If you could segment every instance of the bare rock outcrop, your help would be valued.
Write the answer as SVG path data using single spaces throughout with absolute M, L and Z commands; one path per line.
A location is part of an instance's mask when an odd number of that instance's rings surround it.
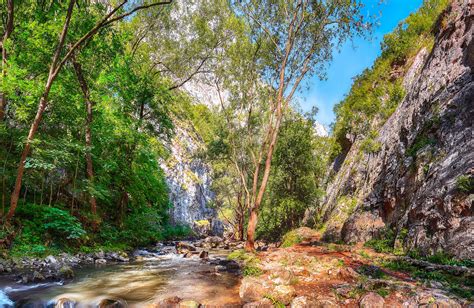
M 473 206 L 474 154 L 473 124 L 474 116 L 474 3 L 468 0 L 455 0 L 443 17 L 444 22 L 438 25 L 434 46 L 430 52 L 423 48 L 412 61 L 410 68 L 404 77 L 405 97 L 394 113 L 379 130 L 378 141 L 382 147 L 375 153 L 364 153 L 360 147 L 361 140 L 355 140 L 327 191 L 324 219 L 328 222 L 326 236 L 350 242 L 364 242 L 380 234 L 387 227 L 403 235 L 404 246 L 409 249 L 418 249 L 428 254 L 441 250 L 461 258 L 474 258 L 474 225 Z

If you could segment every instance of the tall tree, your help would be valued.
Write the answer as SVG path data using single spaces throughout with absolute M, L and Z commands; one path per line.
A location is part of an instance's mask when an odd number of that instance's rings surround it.
M 2 53 L 2 81 L 6 77 L 7 71 L 7 49 L 5 45 L 10 37 L 13 31 L 14 25 L 14 0 L 7 0 L 7 20 L 2 40 L 0 46 Z M 7 104 L 5 95 L 1 89 L 0 91 L 0 121 L 3 121 L 5 117 L 6 104 Z
M 52 86 L 56 78 L 66 62 L 73 56 L 76 51 L 83 47 L 84 44 L 91 39 L 103 28 L 127 17 L 142 9 L 146 9 L 151 7 L 170 4 L 173 0 L 140 5 L 136 6 L 121 14 L 118 14 L 125 6 L 128 2 L 128 0 L 121 1 L 116 7 L 112 9 L 93 27 L 74 43 L 65 51 L 64 47 L 73 11 L 76 1 L 70 0 L 67 10 L 65 21 L 52 59 L 48 76 L 44 89 L 39 102 L 37 112 L 29 131 L 25 145 L 21 155 L 14 188 L 10 201 L 10 208 L 6 218 L 9 222 L 14 215 L 18 203 L 25 166 L 26 160 L 30 151 L 32 142 L 38 129 L 40 123 L 44 112 L 48 103 L 48 97 Z M 64 52 L 64 57 L 60 57 Z
M 94 181 L 94 173 L 92 157 L 91 151 L 92 147 L 92 133 L 91 129 L 93 118 L 93 103 L 90 96 L 89 88 L 83 73 L 82 67 L 77 61 L 73 55 L 72 59 L 73 67 L 82 92 L 83 94 L 86 107 L 85 135 L 86 151 L 86 173 L 89 181 L 92 185 Z M 97 204 L 95 196 L 91 194 L 90 199 L 91 212 L 95 217 L 97 213 Z
M 328 1 L 294 0 L 287 1 L 279 0 L 269 0 L 259 1 L 247 0 L 232 2 L 235 12 L 246 19 L 251 29 L 255 40 L 263 40 L 265 44 L 267 57 L 259 60 L 264 63 L 260 76 L 261 81 L 272 88 L 272 94 L 268 101 L 268 105 L 270 114 L 265 134 L 262 138 L 262 146 L 257 154 L 252 183 L 250 214 L 247 230 L 246 250 L 253 250 L 259 209 L 265 193 L 270 174 L 273 155 L 283 117 L 296 92 L 305 78 L 315 74 L 324 78 L 324 69 L 331 57 L 335 47 L 356 34 L 363 34 L 370 26 L 361 14 L 362 4 L 356 0 L 336 0 Z

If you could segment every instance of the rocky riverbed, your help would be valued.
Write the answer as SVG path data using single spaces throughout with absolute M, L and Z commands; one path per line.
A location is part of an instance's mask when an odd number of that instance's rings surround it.
M 155 246 L 128 252 L 99 252 L 88 254 L 49 256 L 43 259 L 33 258 L 24 258 L 15 261 L 5 259 L 1 261 L 3 274 L 0 278 L 0 307 L 48 307 L 52 305 L 59 307 L 72 307 L 74 303 L 79 306 L 132 306 L 141 307 L 145 304 L 150 305 L 183 302 L 179 305 L 192 305 L 192 303 L 203 303 L 217 305 L 240 305 L 238 290 L 240 279 L 240 266 L 238 262 L 228 260 L 227 256 L 232 249 L 240 249 L 243 243 L 226 241 L 218 237 L 209 237 L 198 241 L 182 241 L 159 243 Z
M 468 293 L 469 283 L 473 278 L 473 269 L 465 267 L 441 266 L 419 261 L 413 263 L 419 266 L 424 266 L 429 278 L 412 275 L 404 271 L 391 268 L 386 264 L 407 260 L 391 255 L 378 253 L 362 246 L 353 246 L 322 242 L 318 233 L 308 228 L 296 230 L 303 242 L 284 248 L 259 242 L 257 252 L 252 254 L 244 253 L 242 242 L 230 242 L 218 237 L 209 237 L 202 240 L 167 242 L 128 253 L 118 252 L 99 252 L 88 254 L 49 256 L 43 259 L 25 259 L 11 263 L 13 261 L 2 262 L 3 270 L 9 272 L 0 277 L 0 307 L 113 307 L 294 307 L 472 307 L 472 299 L 458 296 L 461 289 Z M 456 291 L 450 281 L 437 280 L 438 270 L 447 271 L 466 283 L 458 286 Z

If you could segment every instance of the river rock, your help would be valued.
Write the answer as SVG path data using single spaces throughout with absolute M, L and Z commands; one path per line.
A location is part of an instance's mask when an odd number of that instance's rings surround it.
M 129 262 L 129 259 L 127 254 L 122 252 L 117 253 L 113 252 L 114 253 L 108 253 L 106 256 L 107 259 L 114 261 L 126 263 Z
M 271 288 L 263 282 L 253 277 L 245 277 L 242 281 L 239 291 L 239 295 L 241 299 L 244 303 L 249 303 L 259 301 L 266 295 L 270 293 Z
M 49 264 L 53 264 L 53 265 L 58 263 L 57 259 L 54 256 L 50 255 L 48 256 L 44 259 L 45 262 Z
M 203 259 L 207 259 L 209 255 L 210 254 L 206 251 L 204 250 L 200 252 L 199 257 L 199 258 Z
M 183 242 L 179 242 L 176 246 L 178 253 L 184 253 L 190 251 L 195 251 L 197 250 L 196 247 L 191 244 Z
M 34 271 L 33 275 L 32 279 L 33 277 L 33 281 L 44 281 L 46 279 L 40 272 L 36 271 Z
M 263 299 L 258 301 L 257 301 L 245 304 L 244 306 L 243 304 L 243 308 L 270 308 L 274 307 L 272 301 L 266 298 Z
M 105 258 L 105 254 L 102 250 L 98 250 L 100 251 L 94 253 L 93 256 L 94 259 L 103 259 Z
M 99 265 L 103 265 L 107 263 L 107 261 L 105 259 L 101 258 L 100 259 L 96 259 L 95 262 L 95 264 Z
M 99 308 L 118 308 L 127 307 L 127 304 L 121 301 L 122 300 L 110 299 L 102 299 L 97 306 Z
M 359 307 L 362 308 L 383 308 L 385 303 L 385 301 L 382 296 L 379 295 L 373 292 L 369 292 L 363 296 L 359 303 Z
M 205 237 L 204 243 L 205 243 L 212 248 L 217 248 L 217 247 L 222 245 L 224 241 L 221 237 L 217 236 L 210 236 L 206 238 Z
M 199 308 L 201 306 L 199 302 L 192 300 L 182 300 L 184 301 L 179 302 L 179 308 Z
M 71 267 L 67 265 L 63 265 L 59 270 L 59 273 L 60 277 L 67 279 L 72 279 L 74 276 L 74 272 Z
M 68 298 L 61 298 L 57 300 L 55 306 L 53 307 L 58 308 L 73 308 L 76 306 L 76 302 Z
M 285 305 L 288 305 L 296 295 L 296 291 L 294 287 L 293 286 L 285 285 L 277 285 L 274 289 L 271 294 L 273 298 L 274 298 Z
M 316 305 L 316 303 L 305 296 L 299 296 L 297 297 L 296 297 L 291 301 L 290 308 L 304 308 L 315 307 Z

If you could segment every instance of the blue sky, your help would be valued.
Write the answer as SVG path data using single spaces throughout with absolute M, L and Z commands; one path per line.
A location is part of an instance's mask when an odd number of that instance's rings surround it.
M 358 38 L 351 42 L 346 43 L 341 49 L 339 53 L 334 53 L 334 58 L 328 67 L 327 74 L 327 80 L 321 81 L 316 77 L 309 79 L 307 84 L 309 88 L 304 90 L 300 95 L 300 104 L 304 111 L 310 110 L 312 106 L 317 106 L 319 110 L 317 117 L 318 121 L 327 127 L 334 121 L 333 106 L 343 99 L 350 89 L 352 82 L 352 78 L 360 73 L 366 68 L 371 66 L 380 53 L 380 43 L 383 39 L 383 35 L 392 31 L 400 21 L 404 19 L 412 12 L 416 11 L 422 5 L 422 0 L 387 0 L 379 5 L 380 0 L 363 0 L 365 5 L 364 11 L 370 15 L 379 15 L 379 25 L 374 31 L 373 36 L 370 41 Z

